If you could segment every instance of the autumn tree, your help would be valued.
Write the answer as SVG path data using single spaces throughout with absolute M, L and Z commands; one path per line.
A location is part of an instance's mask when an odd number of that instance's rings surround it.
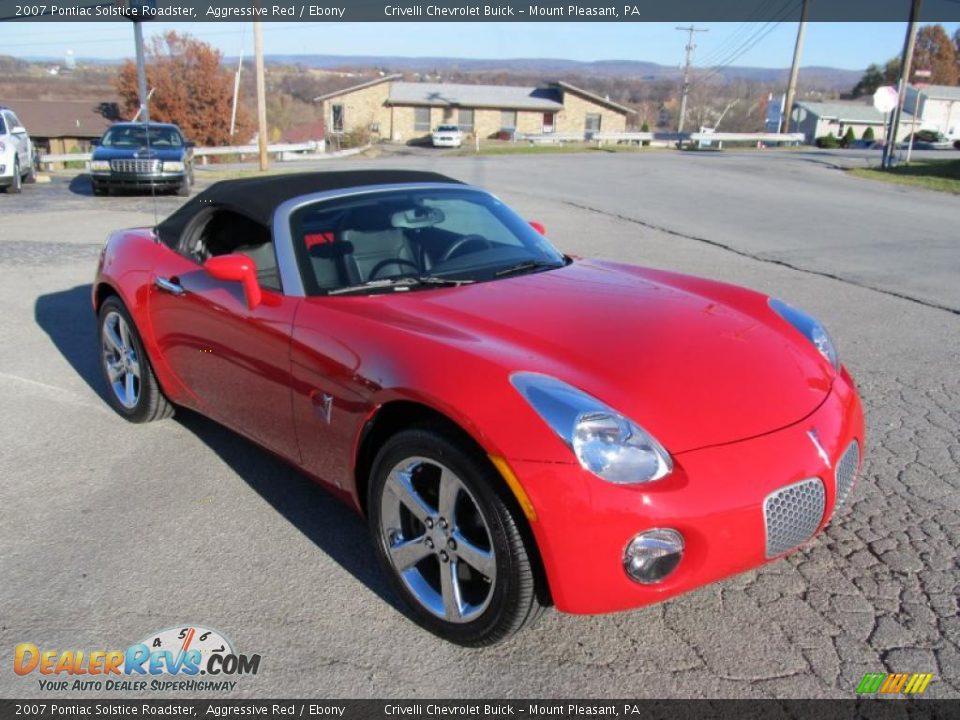
M 960 79 L 958 71 L 956 49 L 953 43 L 941 24 L 926 26 L 920 29 L 916 41 L 916 45 L 913 57 L 913 69 L 932 71 L 928 83 L 940 85 L 956 85 Z
M 150 101 L 150 120 L 175 123 L 181 128 L 187 138 L 201 145 L 223 145 L 231 143 L 230 128 L 233 94 L 233 74 L 221 65 L 222 54 L 209 45 L 186 34 L 169 32 L 152 38 L 146 48 L 147 85 L 153 92 Z M 126 117 L 133 117 L 140 106 L 136 65 L 127 59 L 122 66 L 116 81 L 116 86 Z M 250 136 L 252 126 L 244 108 L 239 106 L 237 112 L 237 131 L 235 137 L 244 143 Z
M 955 32 L 952 42 L 942 25 L 926 25 L 918 31 L 912 62 L 912 70 L 929 70 L 932 76 L 924 82 L 941 85 L 957 85 L 960 81 L 960 29 Z M 854 97 L 872 94 L 880 85 L 896 85 L 899 79 L 900 69 L 900 60 L 898 56 L 888 60 L 882 68 L 876 64 L 871 64 L 852 91 Z

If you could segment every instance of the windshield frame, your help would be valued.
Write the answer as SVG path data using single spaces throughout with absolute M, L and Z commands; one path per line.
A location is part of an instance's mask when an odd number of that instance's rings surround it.
M 159 150 L 181 150 L 186 148 L 187 143 L 185 138 L 177 127 L 164 125 L 126 124 L 118 124 L 108 129 L 101 137 L 99 146 L 113 150 L 132 150 L 145 147 L 155 148 Z M 156 132 L 168 132 L 180 139 L 178 144 L 157 144 L 151 139 L 141 144 L 128 144 L 120 145 L 114 144 L 108 140 L 113 133 L 128 129 L 141 130 L 147 133 L 147 137 Z
M 527 226 L 527 221 L 508 205 L 495 195 L 484 189 L 466 184 L 453 182 L 449 183 L 410 183 L 374 185 L 325 191 L 297 197 L 281 203 L 273 214 L 272 227 L 279 264 L 296 267 L 296 282 L 285 287 L 285 295 L 301 297 L 336 297 L 317 285 L 316 279 L 305 265 L 309 260 L 306 255 L 306 249 L 295 242 L 293 228 L 294 216 L 304 207 L 326 202 L 333 202 L 359 196 L 390 193 L 400 195 L 419 192 L 460 193 L 476 193 L 487 197 L 502 206 Z M 537 269 L 559 269 L 569 264 L 571 259 L 554 246 L 544 236 L 536 238 L 556 254 L 557 263 L 554 267 Z M 492 268 L 489 276 L 475 281 L 478 283 L 505 280 L 516 275 L 497 277 Z M 369 294 L 375 294 L 389 288 L 371 287 Z M 338 296 L 345 298 L 357 295 L 348 293 Z M 460 280 L 465 279 L 451 276 L 449 280 Z M 532 226 L 529 232 L 537 234 Z M 422 289 L 432 286 L 423 284 Z M 434 288 L 443 287 L 438 284 Z

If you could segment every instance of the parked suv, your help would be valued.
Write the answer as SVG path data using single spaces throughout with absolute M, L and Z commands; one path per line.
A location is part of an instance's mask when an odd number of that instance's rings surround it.
M 35 182 L 33 144 L 26 130 L 12 110 L 0 106 L 0 189 L 10 193 L 20 193 L 24 182 Z
M 130 123 L 114 123 L 96 144 L 90 164 L 92 186 L 94 195 L 105 195 L 116 188 L 171 190 L 182 196 L 188 196 L 193 182 L 193 143 L 187 141 L 177 125 L 162 123 Z

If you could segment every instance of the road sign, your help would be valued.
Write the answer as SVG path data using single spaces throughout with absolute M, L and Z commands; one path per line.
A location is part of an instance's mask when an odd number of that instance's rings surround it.
M 873 98 L 873 103 L 875 108 L 884 114 L 891 112 L 896 107 L 898 100 L 898 94 L 896 89 L 892 86 L 881 86 L 875 92 Z
M 771 92 L 768 97 L 767 113 L 765 123 L 765 132 L 778 133 L 782 123 L 785 103 L 785 95 L 774 96 Z

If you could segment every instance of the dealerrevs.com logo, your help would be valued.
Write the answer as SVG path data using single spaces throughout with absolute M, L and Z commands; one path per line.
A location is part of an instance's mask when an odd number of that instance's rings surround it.
M 866 673 L 855 691 L 859 694 L 879 694 L 883 695 L 904 694 L 911 694 L 918 695 L 923 693 L 933 678 L 932 673 Z
M 238 685 L 234 677 L 258 674 L 261 658 L 259 654 L 237 654 L 231 643 L 218 631 L 195 625 L 167 629 L 153 634 L 123 650 L 49 649 L 28 642 L 16 645 L 14 653 L 14 672 L 21 676 L 37 676 L 40 691 L 127 691 L 132 692 L 155 691 L 231 691 Z

